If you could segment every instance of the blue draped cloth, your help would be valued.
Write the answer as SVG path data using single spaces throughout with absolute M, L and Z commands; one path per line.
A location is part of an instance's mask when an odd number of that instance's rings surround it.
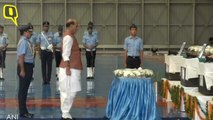
M 106 117 L 110 119 L 111 120 L 157 120 L 161 119 L 157 111 L 156 100 L 155 94 L 154 93 L 153 86 L 151 78 L 115 78 L 112 83 L 108 97 L 108 100 L 106 110 Z

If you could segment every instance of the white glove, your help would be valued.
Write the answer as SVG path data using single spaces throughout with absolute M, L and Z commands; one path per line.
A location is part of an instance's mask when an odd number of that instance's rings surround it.
M 142 70 L 142 67 L 139 67 L 138 70 Z
M 53 45 L 51 44 L 46 48 L 49 50 L 53 52 Z

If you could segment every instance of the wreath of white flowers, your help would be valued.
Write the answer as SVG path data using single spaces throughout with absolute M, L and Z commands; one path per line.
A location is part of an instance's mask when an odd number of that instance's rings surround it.
M 133 78 L 137 78 L 152 77 L 154 75 L 153 71 L 148 69 L 116 69 L 118 70 L 114 70 L 114 73 L 116 77 L 124 77 Z
M 188 51 L 196 53 L 199 53 L 201 51 L 202 47 L 203 46 L 190 46 L 188 49 Z M 205 53 L 208 54 L 213 54 L 213 47 L 209 46 L 208 45 L 205 49 Z
M 213 47 L 209 46 L 207 46 L 205 50 L 205 53 L 209 54 L 213 54 Z
M 200 52 L 202 48 L 202 46 L 191 46 L 187 49 L 191 52 Z

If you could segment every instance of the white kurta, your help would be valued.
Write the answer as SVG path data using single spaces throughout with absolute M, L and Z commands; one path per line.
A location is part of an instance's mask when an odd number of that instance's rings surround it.
M 80 70 L 72 69 L 71 70 L 71 76 L 67 76 L 66 73 L 66 72 L 65 68 L 59 68 L 59 89 L 61 92 L 65 92 L 67 93 L 72 92 L 76 92 L 81 91 L 81 86 L 80 82 L 81 76 L 81 72 Z
M 71 68 L 71 76 L 66 75 L 66 68 L 61 68 L 60 66 L 59 70 L 59 74 L 58 75 L 59 79 L 59 83 L 60 97 L 61 105 L 62 117 L 65 118 L 72 118 L 69 112 L 71 108 L 75 97 L 77 92 L 80 91 L 81 91 L 81 86 L 80 82 L 81 76 L 81 70 L 79 70 Z M 69 56 L 71 55 L 71 50 L 73 43 L 73 38 L 67 35 L 63 39 L 63 49 L 62 56 L 65 62 L 70 60 Z M 72 61 L 72 58 L 71 59 Z

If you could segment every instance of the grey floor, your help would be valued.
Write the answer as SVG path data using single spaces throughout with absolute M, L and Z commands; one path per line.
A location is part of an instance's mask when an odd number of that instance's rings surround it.
M 89 96 L 94 96 L 97 98 L 107 98 L 110 86 L 114 76 L 112 71 L 118 68 L 124 68 L 124 62 L 122 54 L 97 54 L 96 61 L 95 74 L 95 78 L 93 83 L 86 81 L 86 68 L 84 67 L 82 74 L 82 78 L 81 82 L 82 86 L 82 91 L 78 93 L 77 98 L 85 98 Z M 18 82 L 16 70 L 17 63 L 16 58 L 16 53 L 7 53 L 6 63 L 5 76 L 5 80 L 0 82 L 0 100 L 5 100 L 6 105 L 8 99 L 12 99 L 16 100 L 17 96 Z M 46 86 L 42 85 L 41 71 L 41 67 L 39 57 L 36 57 L 36 60 L 34 72 L 34 79 L 31 87 L 29 91 L 28 98 L 31 99 L 59 98 L 59 95 L 56 89 L 55 66 L 55 60 L 53 63 L 53 69 L 51 82 L 50 86 Z M 103 117 L 105 114 L 105 107 L 74 107 L 71 111 L 72 116 L 77 117 L 85 118 L 92 117 Z M 59 107 L 30 107 L 30 111 L 35 114 L 35 117 L 40 118 L 60 118 L 61 115 Z M 165 68 L 164 64 L 160 62 L 156 62 L 156 60 L 144 59 L 144 68 L 151 69 L 155 72 L 156 76 L 154 78 L 155 80 L 159 80 L 164 76 L 165 72 Z M 16 106 L 12 107 L 2 106 L 1 104 L 0 109 L 0 118 L 4 118 L 10 114 L 18 114 L 18 110 Z M 86 66 L 86 61 L 84 55 L 82 55 L 83 66 Z M 161 114 L 165 114 L 162 112 L 161 110 Z

